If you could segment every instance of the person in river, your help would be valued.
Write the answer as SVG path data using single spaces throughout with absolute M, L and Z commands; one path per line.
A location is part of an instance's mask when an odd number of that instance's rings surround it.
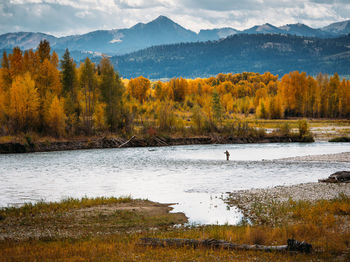
M 230 152 L 229 154 L 228 150 L 227 150 L 223 153 L 226 154 L 226 160 L 228 161 L 230 156 Z

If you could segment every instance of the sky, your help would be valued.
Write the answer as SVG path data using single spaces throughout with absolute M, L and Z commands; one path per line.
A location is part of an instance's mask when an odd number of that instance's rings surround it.
M 197 32 L 201 29 L 207 29 L 225 27 L 232 27 L 239 30 L 246 29 L 259 24 L 269 23 L 277 26 L 300 22 L 315 28 L 325 26 L 331 23 L 350 19 L 350 0 L 244 0 L 78 0 L 74 1 L 70 0 L 0 0 L 0 34 L 19 31 L 40 32 L 61 36 L 86 33 L 91 31 L 103 29 L 115 29 L 128 28 L 139 22 L 147 23 L 161 15 L 166 16 L 186 28 Z

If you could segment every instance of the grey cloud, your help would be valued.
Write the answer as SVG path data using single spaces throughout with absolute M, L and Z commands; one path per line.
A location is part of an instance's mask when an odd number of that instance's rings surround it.
M 304 4 L 309 1 L 299 0 L 290 1 L 266 0 L 217 0 L 180 0 L 179 2 L 183 5 L 188 8 L 197 8 L 206 10 L 223 11 L 229 11 L 244 10 L 242 11 L 258 10 L 263 12 L 265 9 L 272 8 L 298 7 L 302 8 Z
M 11 5 L 5 3 L 4 8 L 0 8 L 0 33 L 19 31 L 26 31 L 43 32 L 62 35 L 86 32 L 96 29 L 109 28 L 107 29 L 115 28 L 118 23 L 113 16 L 109 16 L 104 12 L 97 10 L 84 10 L 65 5 L 53 4 L 39 4 L 33 3 L 29 4 Z
M 164 5 L 160 2 L 155 0 L 144 0 L 140 1 L 124 0 L 114 0 L 115 4 L 121 8 L 124 9 L 145 9 L 162 6 Z
M 347 0 L 332 0 L 334 1 L 330 0 L 310 0 L 310 2 L 312 2 L 322 4 L 336 5 L 337 4 L 349 4 L 349 1 Z
M 350 5 L 349 0 L 330 1 L 326 0 L 292 0 L 288 1 L 274 0 L 215 0 L 123 0 L 97 1 L 97 5 L 94 1 L 79 0 L 75 1 L 63 0 L 28 0 L 19 0 L 15 1 L 5 0 L 0 0 L 0 33 L 19 31 L 37 31 L 59 35 L 83 33 L 99 29 L 112 29 L 129 27 L 139 22 L 147 22 L 161 15 L 166 15 L 184 27 L 197 31 L 204 28 L 209 28 L 230 26 L 239 29 L 244 29 L 257 24 L 269 23 L 279 25 L 290 23 L 302 22 L 314 27 L 321 27 L 333 22 L 350 19 Z
M 221 11 L 240 10 L 256 8 L 256 5 L 261 5 L 261 1 L 255 0 L 240 1 L 218 0 L 212 1 L 214 0 L 181 0 L 179 1 L 184 7 L 189 8 L 195 8 L 209 10 Z

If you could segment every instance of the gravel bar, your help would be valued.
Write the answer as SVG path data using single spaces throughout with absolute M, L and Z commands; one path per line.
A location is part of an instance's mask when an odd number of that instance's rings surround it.
M 277 161 L 312 161 L 319 162 L 317 161 L 334 162 L 350 162 L 350 152 L 346 152 L 342 153 L 332 154 L 316 155 L 312 155 L 293 157 L 287 158 L 277 159 Z

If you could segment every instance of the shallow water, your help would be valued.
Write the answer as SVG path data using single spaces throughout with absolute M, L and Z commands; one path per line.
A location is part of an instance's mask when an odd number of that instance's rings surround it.
M 237 223 L 241 218 L 240 212 L 235 209 L 228 209 L 220 198 L 224 193 L 239 189 L 260 188 L 278 185 L 287 185 L 308 182 L 314 182 L 336 171 L 350 169 L 350 163 L 294 162 L 285 162 L 263 161 L 280 158 L 309 155 L 346 152 L 350 151 L 349 144 L 343 143 L 318 142 L 310 144 L 287 143 L 267 144 L 213 145 L 198 145 L 165 147 L 85 150 L 38 153 L 0 155 L 0 206 L 7 206 L 16 205 L 26 202 L 33 202 L 41 200 L 50 201 L 56 201 L 66 197 L 99 196 L 121 196 L 130 195 L 135 198 L 143 198 L 164 203 L 179 203 L 173 207 L 175 212 L 183 212 L 189 217 L 190 223 L 210 224 Z M 224 150 L 230 151 L 230 161 L 225 160 Z

